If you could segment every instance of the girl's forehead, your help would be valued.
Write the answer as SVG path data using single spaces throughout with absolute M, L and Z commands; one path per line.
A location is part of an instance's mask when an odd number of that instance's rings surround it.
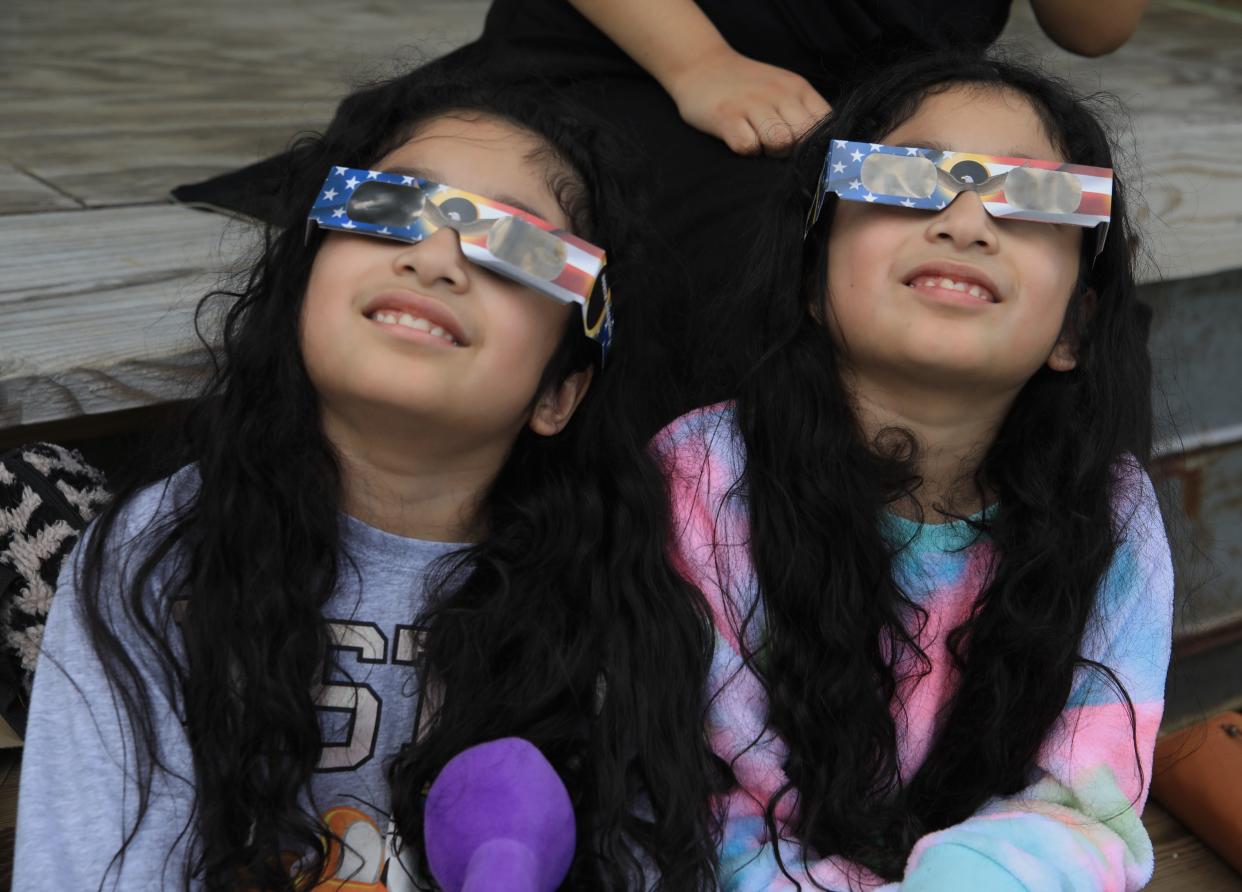
M 437 117 L 419 125 L 407 141 L 390 152 L 376 164 L 377 169 L 413 174 L 521 208 L 561 228 L 567 228 L 568 221 L 549 185 L 549 174 L 540 158 L 548 154 L 537 151 L 545 145 L 536 135 L 513 124 L 490 116 L 461 113 Z
M 1013 91 L 970 85 L 961 85 L 927 96 L 912 115 L 883 138 L 882 142 L 892 145 L 917 145 L 940 149 L 1056 161 L 1065 160 L 1050 138 L 1043 122 L 1029 99 Z

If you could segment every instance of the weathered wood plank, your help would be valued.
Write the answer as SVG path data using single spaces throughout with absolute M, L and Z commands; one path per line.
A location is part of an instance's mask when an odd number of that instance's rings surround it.
M 206 121 L 195 126 L 141 130 L 61 132 L 51 143 L 46 135 L 6 138 L 3 151 L 13 158 L 35 160 L 24 161 L 43 178 L 89 207 L 166 201 L 173 186 L 202 179 L 251 162 L 284 149 L 294 134 L 312 129 L 307 122 L 278 120 L 274 123 L 231 122 L 226 128 Z M 11 213 L 13 209 L 0 203 L 0 213 Z
M 95 290 L 115 290 L 126 286 L 203 272 L 231 254 L 254 233 L 252 225 L 220 215 L 208 214 L 170 204 L 80 212 L 0 216 L 0 242 L 7 248 L 0 258 L 0 305 L 31 300 L 46 295 L 84 295 L 75 308 L 90 313 L 93 304 L 86 296 Z
M 162 199 L 171 186 L 243 164 L 283 148 L 296 132 L 326 124 L 339 98 L 356 83 L 398 73 L 465 43 L 480 31 L 487 0 L 385 0 L 344 6 L 328 0 L 271 4 L 232 0 L 201 4 L 122 0 L 103 6 L 82 2 L 41 3 L 36 0 L 13 0 L 5 7 L 11 40 L 6 41 L 5 127 L 0 134 L 0 153 L 92 206 Z M 0 202 L 0 214 L 13 209 Z
M 1126 156 L 1118 167 L 1135 194 L 1135 216 L 1154 261 L 1142 268 L 1142 280 L 1172 279 L 1236 268 L 1242 263 L 1242 119 L 1242 20 L 1205 14 L 1203 9 L 1158 0 L 1152 3 L 1135 37 L 1117 52 L 1101 59 L 1084 59 L 1058 49 L 1042 35 L 1027 4 L 1016 4 L 1003 42 L 1037 57 L 1050 70 L 1064 75 L 1084 89 L 1109 91 L 1124 101 L 1126 114 L 1113 121 Z
M 1147 118 L 1158 122 L 1155 129 L 1213 124 L 1236 118 L 1242 91 L 1242 22 L 1216 17 L 1163 0 L 1152 0 L 1135 36 L 1116 52 L 1100 58 L 1083 58 L 1059 49 L 1042 34 L 1028 3 L 1013 3 L 1011 18 L 1001 41 L 1021 45 L 1026 51 L 1043 60 L 1049 69 L 1084 87 L 1106 89 L 1121 98 L 1136 121 Z
M 107 412 L 185 397 L 200 381 L 207 360 L 193 333 L 193 312 L 199 298 L 214 286 L 218 274 L 239 256 L 252 231 L 246 224 L 167 205 L 86 212 L 38 214 L 0 217 L 0 242 L 9 248 L 0 259 L 0 428 L 31 424 L 76 415 Z
M 61 209 L 79 209 L 81 204 L 10 164 L 0 163 L 0 208 L 5 213 L 23 213 Z
M 1139 135 L 1141 169 L 1145 174 L 1140 182 L 1136 217 L 1155 263 L 1143 269 L 1143 280 L 1177 279 L 1236 268 L 1242 263 L 1242 121 L 1236 120 L 1198 125 L 1191 135 L 1174 129 L 1155 130 L 1149 121 Z
M 1156 856 L 1156 866 L 1153 880 L 1146 888 L 1148 892 L 1242 892 L 1242 878 L 1182 825 L 1156 803 L 1148 802 L 1142 820 L 1151 836 Z

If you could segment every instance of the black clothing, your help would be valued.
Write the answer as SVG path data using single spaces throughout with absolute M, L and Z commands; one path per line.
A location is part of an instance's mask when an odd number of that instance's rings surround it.
M 848 76 L 855 61 L 952 45 L 984 49 L 999 36 L 1007 20 L 1012 0 L 763 0 L 695 0 L 730 45 L 745 56 L 792 71 L 807 79 L 831 102 L 837 86 Z M 491 52 L 524 54 L 528 64 L 571 77 L 646 76 L 639 67 L 565 0 L 493 0 L 481 39 Z

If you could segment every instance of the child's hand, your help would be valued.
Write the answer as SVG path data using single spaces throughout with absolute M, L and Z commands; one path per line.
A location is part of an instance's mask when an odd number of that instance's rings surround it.
M 726 46 L 696 61 L 668 81 L 667 86 L 683 120 L 695 128 L 720 138 L 736 153 L 744 155 L 785 153 L 792 143 L 830 111 L 830 106 L 805 79 L 787 70 L 750 59 Z

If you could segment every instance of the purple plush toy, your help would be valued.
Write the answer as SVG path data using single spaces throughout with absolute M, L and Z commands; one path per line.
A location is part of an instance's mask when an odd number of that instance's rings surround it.
M 429 868 L 444 892 L 553 892 L 567 875 L 572 860 L 576 837 L 573 813 L 567 790 L 557 774 L 538 749 L 526 740 L 510 737 L 470 747 L 449 761 L 430 788 L 425 806 L 424 837 Z

